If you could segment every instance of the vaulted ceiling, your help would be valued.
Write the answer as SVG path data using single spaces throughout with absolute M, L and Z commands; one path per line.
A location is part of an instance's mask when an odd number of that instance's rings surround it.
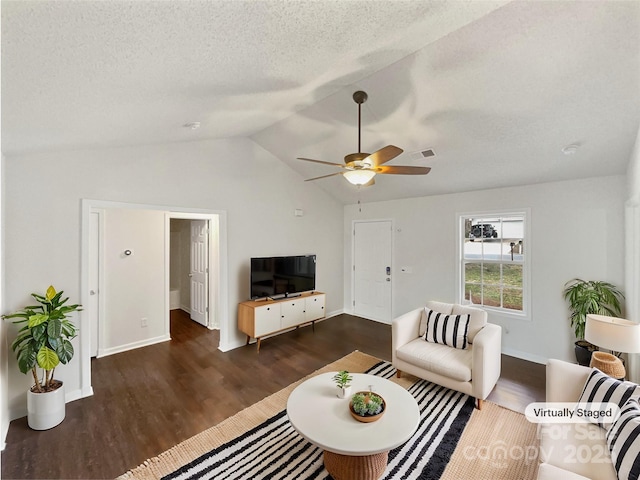
M 362 149 L 370 153 L 390 143 L 405 150 L 388 165 L 425 165 L 433 168 L 428 176 L 377 175 L 375 186 L 356 188 L 338 176 L 312 182 L 345 203 L 392 199 L 625 173 L 640 122 L 640 1 L 402 1 L 361 0 L 61 1 L 6 1 L 2 1 L 2 150 L 8 156 L 32 152 L 151 144 L 215 138 L 249 137 L 306 178 L 333 173 L 336 167 L 299 161 L 300 156 L 339 163 L 346 154 L 357 152 L 357 106 L 351 98 L 355 90 L 365 90 L 370 97 L 362 109 Z M 418 152 L 432 148 L 437 156 L 422 159 Z M 183 126 L 198 121 L 200 129 Z M 562 148 L 576 146 L 568 156 Z

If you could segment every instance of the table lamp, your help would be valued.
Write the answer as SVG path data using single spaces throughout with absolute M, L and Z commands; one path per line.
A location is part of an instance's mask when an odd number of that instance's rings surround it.
M 640 324 L 625 319 L 589 313 L 586 317 L 585 334 L 585 340 L 599 347 L 611 350 L 611 354 L 599 351 L 593 353 L 590 365 L 615 378 L 620 379 L 624 378 L 626 374 L 625 368 L 619 357 L 620 353 L 640 353 Z

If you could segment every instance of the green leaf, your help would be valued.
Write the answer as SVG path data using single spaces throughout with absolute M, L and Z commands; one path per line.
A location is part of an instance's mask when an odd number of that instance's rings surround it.
M 49 319 L 49 315 L 45 314 L 35 314 L 29 317 L 28 327 L 33 328 L 45 322 Z
M 76 311 L 82 311 L 81 305 L 77 304 L 73 304 L 75 305 L 72 305 L 60 307 L 60 311 L 64 313 L 65 315 Z
M 56 350 L 60 360 L 63 364 L 67 364 L 74 356 L 74 349 L 71 343 L 67 340 L 63 340 L 58 346 L 57 350 Z
M 20 344 L 26 341 L 31 341 L 33 337 L 30 330 L 25 330 L 19 334 L 13 342 L 12 345 L 12 350 L 14 351 L 19 348 Z
M 39 342 L 43 342 L 46 341 L 47 337 L 46 332 L 46 326 L 45 324 L 41 324 L 31 329 L 32 333 L 34 339 Z
M 45 346 L 40 348 L 37 354 L 37 362 L 39 366 L 45 370 L 51 370 L 57 366 L 61 362 L 56 352 Z
M 47 335 L 51 338 L 59 338 L 62 332 L 62 323 L 60 319 L 54 318 L 49 321 L 47 327 Z
M 62 328 L 64 336 L 68 337 L 72 339 L 73 338 L 77 335 L 77 331 L 76 327 L 69 321 L 67 320 L 62 320 Z
M 16 312 L 12 314 L 4 315 L 3 314 L 2 318 L 7 319 L 16 318 L 20 318 L 27 319 L 35 313 L 32 311 L 19 311 L 21 312 Z
M 18 366 L 21 372 L 25 374 L 29 372 L 33 368 L 36 366 L 36 352 L 31 349 L 26 349 L 21 351 L 17 358 L 18 362 Z

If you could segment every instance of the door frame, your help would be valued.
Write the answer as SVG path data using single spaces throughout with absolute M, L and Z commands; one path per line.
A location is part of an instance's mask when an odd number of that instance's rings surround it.
M 351 266 L 350 270 L 351 280 L 351 293 L 350 310 L 355 316 L 355 295 L 356 291 L 355 282 L 356 281 L 355 276 L 355 234 L 356 224 L 361 223 L 374 223 L 389 222 L 391 227 L 391 273 L 392 271 L 391 280 L 390 318 L 389 325 L 394 316 L 393 309 L 395 294 L 395 276 L 396 272 L 395 263 L 395 234 L 395 224 L 393 218 L 380 218 L 378 219 L 362 219 L 352 220 L 351 231 Z M 379 319 L 369 318 L 367 319 L 387 324 Z
M 94 214 L 98 216 L 98 229 L 97 248 L 95 252 L 98 257 L 94 259 L 89 256 L 88 261 L 89 266 L 93 261 L 97 261 L 97 283 L 96 287 L 98 296 L 97 315 L 95 322 L 90 317 L 87 323 L 89 323 L 92 330 L 95 326 L 98 332 L 91 331 L 92 334 L 97 333 L 96 356 L 99 357 L 101 352 L 101 342 L 104 336 L 102 319 L 105 317 L 105 310 L 104 297 L 102 293 L 105 284 L 104 273 L 104 236 L 105 230 L 104 223 L 105 211 L 101 208 L 90 208 L 89 217 Z M 90 229 L 88 240 L 92 241 L 92 234 Z M 91 351 L 90 356 L 93 357 L 93 345 L 90 344 Z M 88 305 L 91 293 L 89 293 L 87 302 L 81 304 Z M 87 292 L 91 292 L 90 283 L 87 287 Z M 92 279 L 88 276 L 88 282 Z
M 208 303 L 207 328 L 212 329 L 221 329 L 220 312 L 211 305 L 217 306 L 220 302 L 219 276 L 220 267 L 218 258 L 219 252 L 216 232 L 220 231 L 218 214 L 198 214 L 194 213 L 170 211 L 165 214 L 165 235 L 166 245 L 170 245 L 170 219 L 198 220 L 203 220 L 207 221 L 208 277 Z M 166 305 L 169 305 L 170 287 L 170 248 L 165 248 L 165 267 Z M 169 326 L 170 318 L 170 314 L 168 308 L 165 320 Z
M 165 212 L 165 321 L 166 331 L 169 332 L 169 241 L 170 234 L 169 215 L 174 216 L 185 215 L 189 218 L 210 219 L 210 227 L 216 227 L 216 235 L 209 235 L 210 249 L 210 263 L 213 256 L 217 259 L 213 268 L 210 267 L 210 290 L 215 290 L 210 298 L 210 319 L 214 316 L 219 320 L 220 338 L 218 349 L 225 352 L 233 348 L 229 338 L 232 327 L 228 312 L 228 292 L 227 273 L 228 265 L 227 242 L 227 211 L 192 208 L 163 206 L 88 199 L 81 199 L 80 276 L 80 304 L 87 305 L 89 301 L 89 243 L 92 239 L 90 233 L 90 215 L 92 210 L 125 209 L 150 210 L 160 210 Z M 81 326 L 78 337 L 79 343 L 80 396 L 85 397 L 93 395 L 91 379 L 91 327 L 85 316 L 80 311 Z M 215 309 L 211 308 L 212 299 L 215 299 Z M 104 230 L 99 234 L 104 238 Z M 100 267 L 104 272 L 102 263 Z

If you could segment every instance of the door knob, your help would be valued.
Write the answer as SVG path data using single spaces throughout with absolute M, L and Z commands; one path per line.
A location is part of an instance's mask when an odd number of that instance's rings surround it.
M 93 290 L 90 290 L 90 295 L 94 295 L 97 293 Z
M 191 273 L 187 275 L 190 277 L 193 277 L 193 273 Z

